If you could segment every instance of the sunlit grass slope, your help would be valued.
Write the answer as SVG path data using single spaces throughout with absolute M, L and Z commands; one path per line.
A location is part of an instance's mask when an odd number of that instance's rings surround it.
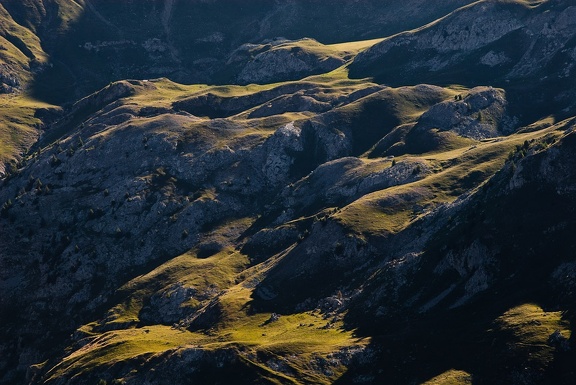
M 368 234 L 382 234 L 395 233 L 403 229 L 412 222 L 438 205 L 452 202 L 467 191 L 472 191 L 487 180 L 505 164 L 511 153 L 528 141 L 534 141 L 549 135 L 559 137 L 562 132 L 552 127 L 533 132 L 515 134 L 507 137 L 491 139 L 449 151 L 424 154 L 416 158 L 427 163 L 434 172 L 421 180 L 375 192 L 364 196 L 334 214 L 334 218 L 353 231 Z M 394 163 L 410 160 L 414 155 L 395 157 Z M 394 167 L 391 162 L 389 167 Z
M 237 356 L 247 364 L 258 367 L 264 377 L 295 384 L 307 383 L 330 384 L 347 369 L 340 363 L 333 363 L 329 371 L 322 373 L 312 364 L 315 359 L 323 358 L 344 348 L 363 347 L 370 339 L 359 340 L 353 337 L 352 331 L 345 331 L 341 322 L 331 322 L 317 312 L 309 311 L 285 315 L 274 315 L 270 313 L 255 313 L 250 307 L 252 290 L 250 282 L 257 277 L 238 274 L 246 261 L 238 253 L 224 251 L 208 259 L 198 259 L 194 254 L 187 254 L 169 261 L 151 272 L 128 283 L 121 291 L 128 294 L 128 298 L 108 313 L 114 320 L 105 325 L 121 329 L 103 332 L 96 331 L 101 327 L 97 322 L 83 326 L 80 330 L 86 339 L 84 346 L 73 351 L 48 373 L 48 379 L 56 380 L 63 376 L 95 374 L 122 362 L 145 362 L 154 357 L 169 357 L 193 349 L 199 349 L 208 354 L 226 350 L 233 350 Z M 209 312 L 216 304 L 219 311 L 219 321 L 207 330 L 202 329 L 192 332 L 179 325 L 161 325 L 135 326 L 143 299 L 176 283 L 198 289 L 217 286 L 220 291 L 216 299 L 204 304 Z M 285 368 L 279 371 L 264 364 L 261 360 L 262 356 L 280 359 Z M 131 322 L 131 327 L 119 325 L 120 321 Z M 196 308 L 197 302 L 193 301 L 184 305 Z M 240 284 L 234 282 L 244 279 Z

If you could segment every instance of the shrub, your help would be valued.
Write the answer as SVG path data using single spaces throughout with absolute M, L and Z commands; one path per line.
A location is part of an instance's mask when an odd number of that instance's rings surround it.
M 13 205 L 13 203 L 11 199 L 8 199 L 0 208 L 0 215 L 3 217 L 7 217 L 8 211 Z
M 61 160 L 53 154 L 51 158 L 50 163 L 52 167 L 56 167 L 61 164 Z

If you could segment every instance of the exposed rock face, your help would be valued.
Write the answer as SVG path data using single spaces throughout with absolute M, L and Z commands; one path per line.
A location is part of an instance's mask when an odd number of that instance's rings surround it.
M 316 113 L 325 112 L 332 108 L 332 104 L 314 99 L 314 97 L 300 94 L 295 94 L 288 96 L 284 96 L 274 100 L 267 104 L 262 106 L 250 113 L 250 118 L 255 118 L 275 115 L 287 112 L 294 112 L 307 111 Z
M 0 93 L 11 93 L 16 92 L 19 88 L 21 84 L 19 80 L 15 75 L 16 71 L 12 68 L 4 64 L 4 65 L 0 66 Z
M 431 378 L 451 379 L 445 368 L 466 368 L 457 377 L 487 383 L 528 384 L 574 382 L 574 338 L 568 338 L 576 291 L 575 249 L 576 155 L 575 119 L 558 120 L 573 111 L 572 62 L 556 68 L 566 58 L 575 59 L 573 6 L 568 1 L 550 0 L 528 6 L 526 2 L 479 1 L 419 30 L 399 34 L 358 56 L 353 69 L 404 85 L 398 88 L 346 78 L 339 72 L 276 86 L 183 86 L 164 79 L 118 81 L 66 107 L 62 114 L 44 117 L 49 124 L 33 151 L 0 184 L 0 383 L 60 384 L 109 383 L 233 383 L 421 383 Z M 129 71 L 131 60 L 142 60 L 134 74 L 171 73 L 186 79 L 215 77 L 224 56 L 242 82 L 268 82 L 328 71 L 348 60 L 294 49 L 295 40 L 244 45 L 230 57 L 227 53 L 245 40 L 225 29 L 178 36 L 176 27 L 185 20 L 185 2 L 110 3 L 84 0 L 85 20 L 107 27 L 100 43 L 81 33 L 69 40 L 94 63 L 77 62 L 68 74 L 87 73 L 106 55 L 126 59 L 106 64 L 114 75 L 94 72 L 99 81 Z M 264 20 L 243 25 L 260 39 L 286 26 L 297 25 L 306 3 L 295 2 L 244 5 Z M 407 3 L 343 2 L 333 15 L 373 13 L 367 16 L 370 23 L 399 17 L 425 2 L 414 0 Z M 519 304 L 538 302 L 545 308 L 567 310 L 550 324 L 526 317 L 513 328 L 494 327 L 500 315 Z M 461 76 L 480 67 L 500 86 L 466 86 L 405 85 L 425 74 Z M 31 27 L 43 32 L 57 3 L 28 1 L 7 3 L 11 13 L 26 7 Z M 552 85 L 561 91 L 553 102 L 556 121 L 540 110 L 525 112 L 523 101 Z M 150 36 L 136 37 L 113 10 L 148 11 L 149 18 L 136 19 L 151 29 Z M 184 48 L 190 39 L 207 50 L 193 68 Z M 198 9 L 224 11 L 221 1 L 208 1 Z M 526 98 L 518 98 L 518 87 L 527 79 Z M 0 81 L 17 85 L 17 81 L 0 71 Z M 543 328 L 546 339 L 532 340 Z M 284 25 L 273 24 L 286 11 Z M 160 20 L 161 38 L 152 31 Z M 384 8 L 398 12 L 378 17 Z M 538 117 L 524 127 L 528 115 Z M 509 41 L 519 42 L 517 53 Z
M 282 194 L 285 201 L 284 206 L 292 212 L 292 218 L 296 218 L 301 215 L 311 213 L 317 207 L 319 199 L 325 206 L 343 206 L 361 197 L 374 191 L 385 189 L 392 186 L 410 183 L 424 177 L 430 173 L 428 166 L 421 161 L 408 159 L 391 166 L 392 160 L 388 159 L 383 159 L 368 163 L 353 157 L 343 157 L 336 160 L 324 163 L 292 187 L 285 188 Z M 283 222 L 287 219 L 284 215 Z
M 166 325 L 172 325 L 180 321 L 188 315 L 189 309 L 184 308 L 184 304 L 192 299 L 201 300 L 205 300 L 215 295 L 215 293 L 200 293 L 192 288 L 183 286 L 181 283 L 177 283 L 161 293 L 157 293 L 150 297 L 149 304 L 143 308 L 139 315 L 139 317 L 143 323 L 153 325 L 159 322 Z M 218 287 L 213 287 L 214 291 L 218 292 Z
M 267 156 L 263 165 L 262 171 L 268 182 L 273 185 L 283 184 L 289 176 L 290 170 L 294 160 L 294 154 L 301 153 L 304 149 L 301 136 L 301 129 L 294 126 L 294 123 L 290 123 L 277 130 L 271 138 L 266 142 L 266 150 Z
M 518 4 L 510 5 L 511 10 L 504 8 L 502 3 L 496 2 L 483 2 L 474 6 L 459 10 L 428 27 L 421 30 L 406 32 L 388 39 L 355 58 L 355 65 L 359 67 L 381 60 L 394 50 L 408 50 L 409 52 L 432 51 L 435 55 L 423 61 L 412 62 L 407 69 L 413 70 L 423 67 L 431 71 L 438 71 L 447 67 L 454 61 L 462 60 L 461 57 L 466 54 L 500 39 L 507 34 L 521 28 L 525 25 L 522 19 L 527 9 Z
M 470 59 L 473 54 L 487 50 L 480 58 L 480 64 L 490 67 L 499 67 L 495 77 L 491 71 L 491 78 L 506 77 L 510 79 L 527 76 L 540 71 L 558 58 L 555 56 L 571 46 L 569 42 L 574 35 L 574 8 L 569 2 L 561 0 L 552 0 L 533 7 L 528 7 L 524 4 L 511 2 L 487 1 L 463 8 L 425 28 L 400 34 L 390 38 L 361 54 L 355 60 L 354 66 L 359 69 L 386 63 L 388 55 L 397 54 L 401 51 L 415 55 L 419 52 L 427 52 L 421 60 L 403 59 L 411 61 L 402 67 L 406 74 L 420 75 L 422 70 L 439 73 L 457 64 L 461 65 Z M 528 49 L 520 55 L 512 50 L 512 46 L 505 47 L 505 39 L 513 36 L 517 39 L 515 44 L 527 44 Z M 538 44 L 528 44 L 532 36 L 537 36 Z
M 314 85 L 305 83 L 297 83 L 282 85 L 268 90 L 247 95 L 232 97 L 223 97 L 211 93 L 207 93 L 175 102 L 173 105 L 176 110 L 182 110 L 198 116 L 206 116 L 214 118 L 219 117 L 228 117 L 258 106 L 266 102 L 271 101 L 284 95 L 310 90 L 312 92 L 317 89 Z M 256 114 L 265 116 L 265 114 Z
M 531 6 L 518 2 L 484 1 L 462 8 L 426 27 L 394 36 L 359 54 L 351 66 L 351 73 L 355 76 L 377 76 L 379 81 L 389 84 L 398 84 L 396 80 L 419 82 L 439 82 L 445 84 L 455 83 L 473 85 L 487 83 L 503 87 L 510 87 L 524 103 L 540 110 L 557 108 L 561 109 L 573 105 L 568 96 L 568 85 L 558 79 L 574 79 L 572 53 L 574 49 L 574 6 L 570 1 L 550 0 Z M 527 96 L 521 84 L 531 78 L 539 78 L 548 86 Z
M 508 104 L 503 91 L 491 88 L 479 88 L 471 89 L 465 96 L 457 95 L 454 101 L 447 101 L 436 105 L 421 116 L 415 130 L 426 130 L 432 128 L 438 128 L 445 131 L 452 131 L 461 136 L 478 140 L 503 135 L 510 134 L 518 123 L 516 118 L 511 117 L 505 112 Z
M 295 80 L 302 77 L 315 74 L 328 72 L 341 66 L 345 61 L 341 58 L 334 56 L 321 57 L 313 52 L 308 52 L 297 46 L 290 47 L 281 47 L 275 48 L 259 53 L 245 65 L 238 75 L 237 80 L 240 84 L 257 83 L 268 83 L 274 81 Z

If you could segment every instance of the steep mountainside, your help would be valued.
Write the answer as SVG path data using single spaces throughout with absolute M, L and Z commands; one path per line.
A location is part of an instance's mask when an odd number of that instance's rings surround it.
M 482 1 L 460 9 L 428 26 L 393 36 L 358 55 L 351 66 L 351 76 L 356 77 L 375 76 L 377 81 L 389 84 L 431 82 L 438 84 L 483 84 L 488 83 L 506 88 L 511 95 L 520 105 L 517 115 L 529 122 L 537 117 L 547 114 L 559 114 L 564 117 L 573 116 L 576 109 L 574 102 L 576 43 L 576 9 L 573 1 Z M 541 86 L 536 88 L 526 83 L 537 80 Z
M 575 3 L 565 0 L 532 1 L 366 2 L 341 1 L 337 7 L 325 2 L 129 1 L 0 1 L 4 69 L 2 106 L 3 132 L 13 141 L 3 154 L 31 149 L 8 167 L 0 184 L 0 384 L 324 384 L 571 384 L 575 383 L 576 248 L 576 127 L 574 63 Z
M 23 93 L 43 71 L 50 70 L 54 65 L 46 48 L 47 42 L 56 38 L 67 31 L 72 20 L 78 18 L 82 10 L 76 2 L 65 1 L 11 0 L 2 0 L 0 4 L 0 165 L 0 175 L 5 174 L 5 164 L 8 160 L 13 162 L 9 167 L 15 168 L 14 161 L 30 147 L 38 138 L 39 130 L 52 120 L 53 114 L 57 107 Z
M 341 66 L 370 43 L 332 45 L 337 43 L 382 37 L 429 22 L 473 0 L 435 1 L 433 6 L 422 0 L 411 0 L 404 6 L 395 2 L 339 0 L 339 7 L 324 1 L 284 1 L 252 0 L 248 2 L 223 0 L 206 1 L 200 0 L 187 1 L 163 0 L 131 1 L 85 0 L 0 0 L 0 115 L 12 118 L 0 120 L 0 174 L 4 174 L 4 162 L 18 159 L 38 137 L 38 130 L 58 118 L 58 105 L 74 102 L 114 81 L 130 78 L 142 79 L 169 76 L 172 80 L 188 83 L 265 83 L 284 80 L 296 80 L 308 75 L 323 73 Z
M 36 78 L 34 89 L 37 95 L 57 102 L 70 101 L 70 97 L 92 92 L 111 81 L 133 77 L 142 78 L 168 76 L 174 80 L 189 83 L 207 83 L 236 81 L 251 82 L 258 80 L 269 82 L 269 78 L 255 79 L 240 75 L 238 71 L 258 60 L 258 55 L 274 46 L 274 40 L 279 38 L 298 40 L 305 37 L 315 39 L 325 44 L 379 38 L 427 23 L 461 6 L 473 2 L 469 0 L 435 1 L 433 5 L 422 0 L 412 0 L 403 5 L 393 2 L 340 0 L 338 6 L 322 1 L 278 1 L 256 0 L 247 2 L 223 0 L 205 1 L 146 0 L 142 1 L 81 0 L 71 2 L 59 0 L 3 0 L 2 5 L 19 25 L 36 33 L 52 59 L 50 67 Z M 288 52 L 283 61 L 313 61 L 305 55 L 317 56 L 314 50 L 303 48 L 302 52 Z M 303 71 L 320 73 L 328 63 L 323 66 L 313 65 L 309 68 L 291 67 L 291 81 Z M 242 55 L 234 54 L 234 67 L 227 63 L 231 54 L 245 43 L 260 45 L 257 50 L 253 47 L 244 49 Z M 63 25 L 71 28 L 63 34 Z M 332 69 L 342 64 L 334 61 Z

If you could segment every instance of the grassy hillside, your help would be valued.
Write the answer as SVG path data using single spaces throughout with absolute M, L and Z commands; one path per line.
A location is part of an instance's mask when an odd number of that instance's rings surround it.
M 0 3 L 0 173 L 5 174 L 5 165 L 10 162 L 13 169 L 19 159 L 36 141 L 45 125 L 43 121 L 50 122 L 58 108 L 31 96 L 29 92 L 30 86 L 39 74 L 53 66 L 50 56 L 45 50 L 47 43 L 46 34 L 51 40 L 66 32 L 71 23 L 80 16 L 81 8 L 76 2 L 58 1 L 39 2 L 26 0 L 24 1 L 8 1 Z
M 233 83 L 251 55 L 235 65 L 230 64 L 231 54 L 246 42 L 255 44 L 248 53 L 265 46 L 264 40 L 282 37 L 292 40 L 273 49 L 290 51 L 296 49 L 304 54 L 312 67 L 299 72 L 292 70 L 284 75 L 274 74 L 278 80 L 292 80 L 323 71 L 314 65 L 334 57 L 336 66 L 372 43 L 356 43 L 330 46 L 312 42 L 312 38 L 327 44 L 381 37 L 435 18 L 467 2 L 459 1 L 433 8 L 415 16 L 391 3 L 383 5 L 365 1 L 361 8 L 345 0 L 342 7 L 305 3 L 276 4 L 265 1 L 253 2 L 237 7 L 225 3 L 179 2 L 156 0 L 139 4 L 94 0 L 89 1 L 33 0 L 14 1 L 8 0 L 0 3 L 0 98 L 5 99 L 4 93 L 25 94 L 22 101 L 28 122 L 20 132 L 22 119 L 14 123 L 3 117 L 0 135 L 4 138 L 0 153 L 0 163 L 16 160 L 33 142 L 40 132 L 33 133 L 43 125 L 37 118 L 48 122 L 54 117 L 34 110 L 46 108 L 45 103 L 60 105 L 73 102 L 113 81 L 128 78 L 148 78 L 167 77 L 187 83 Z M 336 29 L 326 27 L 337 18 L 343 28 Z M 2 104 L 8 107 L 21 103 L 10 97 Z M 28 100 L 38 100 L 38 108 L 31 110 Z M 358 27 L 360 18 L 364 27 Z
M 53 66 L 35 80 L 34 95 L 53 102 L 70 101 L 63 95 L 83 96 L 100 88 L 109 82 L 127 78 L 154 78 L 164 76 L 183 83 L 228 83 L 236 81 L 237 71 L 231 71 L 229 60 L 232 53 L 245 43 L 264 45 L 272 39 L 284 38 L 295 42 L 303 38 L 312 38 L 324 44 L 330 44 L 379 38 L 429 22 L 470 1 L 462 0 L 423 6 L 422 0 L 412 0 L 413 6 L 400 6 L 394 2 L 365 1 L 360 4 L 345 0 L 337 7 L 321 2 L 298 1 L 291 3 L 273 3 L 262 0 L 236 6 L 224 2 L 177 2 L 156 0 L 137 5 L 130 3 L 98 0 L 77 3 L 83 10 L 70 25 L 72 30 L 55 40 L 47 34 L 42 36 L 46 39 Z M 410 12 L 411 7 L 420 7 L 420 13 Z M 13 5 L 12 10 L 17 13 L 21 9 Z M 339 29 L 332 25 L 338 19 Z
M 457 349 L 441 319 L 453 316 L 454 325 L 489 352 L 488 340 L 507 345 L 514 338 L 546 341 L 557 328 L 567 342 L 571 331 L 570 321 L 537 302 L 541 297 L 504 297 L 492 306 L 486 300 L 500 284 L 479 296 L 466 296 L 464 286 L 478 263 L 491 263 L 491 259 L 468 262 L 471 272 L 459 279 L 445 270 L 442 247 L 473 247 L 480 232 L 465 230 L 474 224 L 474 200 L 490 191 L 506 191 L 493 185 L 516 163 L 519 170 L 532 159 L 563 150 L 561 144 L 569 139 L 570 120 L 553 125 L 544 120 L 510 135 L 483 139 L 465 138 L 452 131 L 423 130 L 426 113 L 455 102 L 459 94 L 481 95 L 486 89 L 446 88 L 427 86 L 386 88 L 361 80 L 348 80 L 344 69 L 298 82 L 243 86 L 180 85 L 164 79 L 115 83 L 77 103 L 42 141 L 28 165 L 10 179 L 2 191 L 18 205 L 4 206 L 3 213 L 16 232 L 28 227 L 37 240 L 54 238 L 55 250 L 45 258 L 41 242 L 29 244 L 39 266 L 50 266 L 53 272 L 72 270 L 71 280 L 107 298 L 94 308 L 77 301 L 75 336 L 44 364 L 35 366 L 35 381 L 141 381 L 135 366 L 163 375 L 179 372 L 178 359 L 190 356 L 198 379 L 215 378 L 211 368 L 222 364 L 224 378 L 237 369 L 250 375 L 251 381 L 266 383 L 342 383 L 364 377 L 382 382 L 469 383 L 471 377 L 492 379 L 501 368 L 487 369 L 488 355 L 477 363 L 465 344 Z M 498 357 L 507 362 L 525 362 L 524 345 L 535 344 L 530 368 L 540 368 L 548 379 L 568 356 L 544 342 L 519 342 L 513 350 L 498 350 Z M 375 157 L 373 149 L 386 136 L 404 131 L 410 140 L 427 140 L 429 133 L 445 133 L 443 144 L 391 157 Z M 326 112 L 312 113 L 307 105 L 286 104 L 287 97 L 304 93 L 332 106 Z M 289 166 L 266 175 L 267 156 L 292 150 Z M 99 154 L 120 150 L 131 161 L 113 166 Z M 530 332 L 522 317 L 550 320 L 550 325 Z M 403 360 L 410 355 L 430 363 L 417 370 Z M 436 335 L 421 334 L 420 323 L 438 323 Z M 269 104 L 282 111 L 262 117 L 252 115 Z M 280 133 L 298 132 L 299 145 L 284 142 Z M 94 269 L 104 269 L 108 278 L 84 279 Z M 411 247 L 426 257 L 402 262 Z M 221 118 L 197 112 L 220 105 Z M 444 307 L 464 295 L 463 310 Z M 111 264 L 107 258 L 130 249 L 134 251 Z M 483 315 L 471 322 L 465 310 L 475 308 Z M 441 359 L 432 359 L 433 350 L 450 349 Z M 404 314 L 410 318 L 410 325 L 400 326 L 396 320 Z M 64 197 L 73 197 L 74 207 L 64 209 Z M 45 283 L 60 288 L 55 275 Z M 482 212 L 482 219 L 496 218 L 496 213 Z M 43 222 L 27 220 L 30 210 Z M 493 241 L 496 249 L 507 247 L 505 241 Z M 518 233 L 506 223 L 507 237 Z M 394 272 L 405 263 L 416 266 Z M 390 347 L 387 354 L 380 351 L 382 343 Z M 100 246 L 93 244 L 93 236 L 103 240 Z M 394 310 L 382 313 L 382 305 Z
M 445 15 L 466 2 L 346 2 L 245 3 L 148 1 L 144 2 L 30 0 L 0 2 L 0 74 L 16 73 L 18 82 L 2 74 L 5 94 L 0 95 L 0 159 L 10 161 L 0 189 L 0 384 L 189 384 L 574 384 L 576 265 L 574 261 L 576 140 L 572 82 L 573 10 L 567 1 L 479 1 Z

